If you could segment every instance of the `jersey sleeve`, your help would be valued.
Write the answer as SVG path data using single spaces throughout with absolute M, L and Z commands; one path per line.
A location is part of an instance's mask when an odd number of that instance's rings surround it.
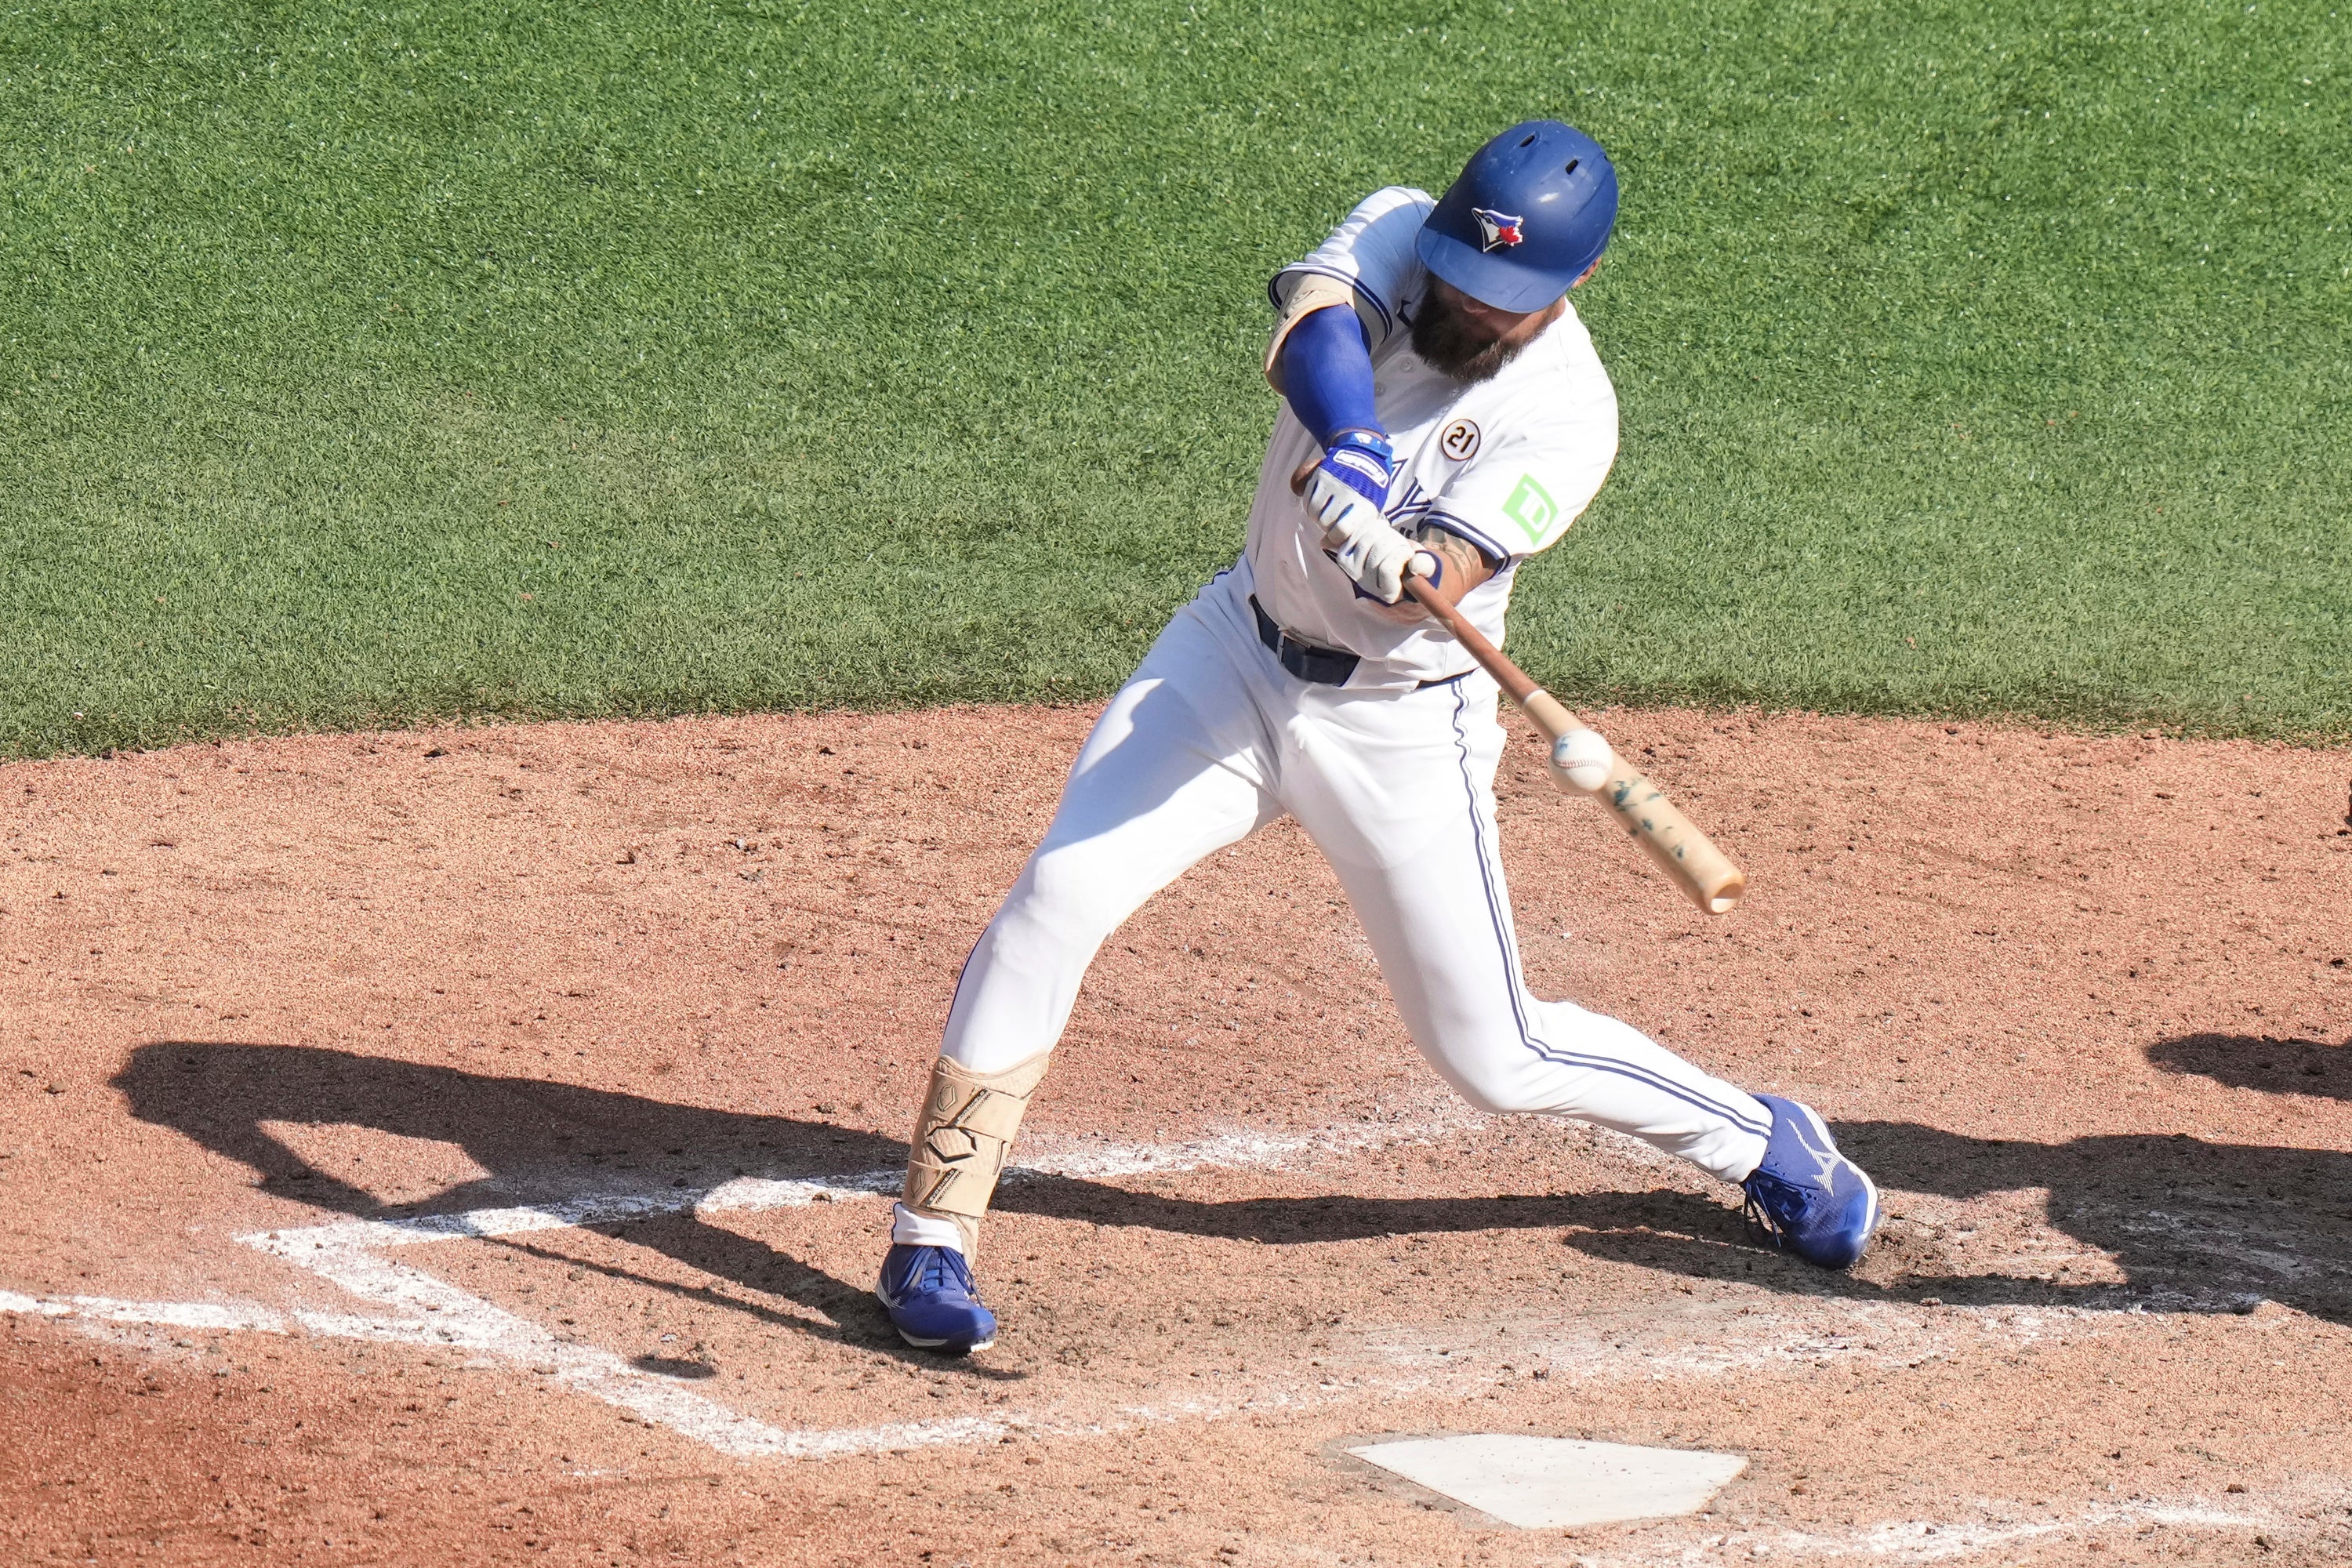
M 1597 495 L 1613 463 L 1617 447 L 1617 413 L 1613 396 L 1559 410 L 1534 432 L 1497 442 L 1464 464 L 1433 500 L 1423 521 L 1465 538 L 1496 561 L 1524 559 L 1555 544 Z
M 1387 187 L 1362 200 L 1318 247 L 1299 261 L 1276 274 L 1267 289 L 1277 312 L 1286 310 L 1291 293 L 1303 279 L 1318 276 L 1339 280 L 1351 289 L 1371 347 L 1376 350 L 1400 324 L 1397 310 L 1419 266 L 1414 251 L 1414 239 L 1435 202 L 1427 193 L 1409 187 Z

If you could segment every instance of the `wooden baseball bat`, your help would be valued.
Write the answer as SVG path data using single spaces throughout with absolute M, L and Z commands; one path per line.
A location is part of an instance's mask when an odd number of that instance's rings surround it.
M 1589 791 L 1572 782 L 1560 761 L 1558 748 L 1564 736 L 1591 728 L 1535 682 L 1424 580 L 1408 573 L 1404 579 L 1404 589 L 1478 661 L 1545 736 L 1552 750 L 1547 764 L 1556 784 L 1569 794 L 1590 794 L 1615 816 L 1637 843 L 1700 908 L 1712 914 L 1729 913 L 1745 890 L 1745 874 L 1669 801 L 1643 774 L 1610 749 L 1611 769 L 1598 789 Z

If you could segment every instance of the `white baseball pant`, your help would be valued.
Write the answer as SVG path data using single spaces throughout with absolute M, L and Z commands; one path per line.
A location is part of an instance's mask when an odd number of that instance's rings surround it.
M 1482 672 L 1413 691 L 1355 692 L 1292 677 L 1256 637 L 1244 565 L 1220 576 L 1178 615 L 1100 718 L 1078 755 L 1052 824 L 965 964 L 946 1028 L 942 1054 L 978 1072 L 1001 1071 L 1056 1044 L 1097 949 L 1146 900 L 1201 859 L 1286 814 L 1296 817 L 1335 868 L 1413 1040 L 1440 1075 L 1480 1110 L 1570 1116 L 1628 1133 L 1736 1183 L 1761 1161 L 1771 1113 L 1747 1092 L 1701 1071 L 1622 1022 L 1573 1005 L 1534 998 L 1522 978 L 1497 841 L 1492 780 L 1505 743 L 1495 684 Z M 895 1240 L 955 1246 L 951 1226 L 900 1209 Z

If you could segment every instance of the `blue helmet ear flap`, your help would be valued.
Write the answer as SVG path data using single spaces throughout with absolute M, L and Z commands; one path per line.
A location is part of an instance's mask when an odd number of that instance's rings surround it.
M 1561 297 L 1603 252 L 1616 216 L 1620 189 L 1613 165 L 1597 141 L 1560 121 L 1544 120 L 1521 122 L 1494 138 L 1475 153 L 1424 223 L 1415 241 L 1416 255 L 1432 272 L 1473 298 L 1499 310 L 1527 311 L 1543 309 Z

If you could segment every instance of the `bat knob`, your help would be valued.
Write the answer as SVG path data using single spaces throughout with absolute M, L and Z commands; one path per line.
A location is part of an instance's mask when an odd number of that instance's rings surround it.
M 1606 739 L 1590 728 L 1577 728 L 1559 736 L 1552 745 L 1548 765 L 1554 779 L 1564 790 L 1589 795 L 1601 793 L 1614 769 L 1617 760 Z

